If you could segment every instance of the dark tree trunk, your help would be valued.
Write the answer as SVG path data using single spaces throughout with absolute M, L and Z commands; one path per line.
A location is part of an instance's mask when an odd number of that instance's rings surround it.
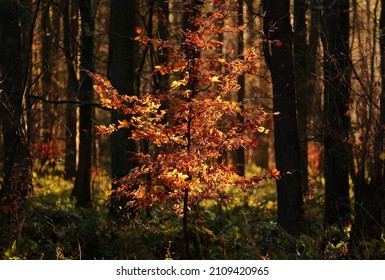
M 168 40 L 169 35 L 168 26 L 163 21 L 169 22 L 169 1 L 162 0 L 158 0 L 158 20 L 157 35 L 160 39 L 164 40 Z M 158 77 L 158 82 L 160 90 L 165 91 L 169 86 L 169 75 L 161 75 L 159 72 Z M 157 52 L 157 60 L 158 58 L 157 64 L 166 64 L 168 61 L 168 52 L 167 48 Z M 165 104 L 162 104 L 165 108 L 169 105 Z
M 186 71 L 190 72 L 190 76 L 188 80 L 187 87 L 192 91 L 191 96 L 195 96 L 197 94 L 197 90 L 198 76 L 194 67 L 195 61 L 200 55 L 200 51 L 188 44 L 184 44 L 184 51 L 188 64 Z M 199 27 L 195 23 L 195 18 L 199 17 L 201 12 L 200 10 L 203 2 L 196 0 L 189 0 L 184 3 L 183 19 L 182 24 L 183 30 L 187 30 L 196 31 Z M 189 209 L 188 205 L 189 197 L 189 189 L 186 188 L 184 191 L 183 208 L 183 217 L 182 219 L 185 256 L 186 259 L 191 259 L 190 241 L 191 241 L 190 231 L 188 227 L 188 215 Z M 191 138 L 191 121 L 190 117 L 187 121 L 187 131 L 186 135 L 187 141 L 187 145 L 186 149 L 190 152 Z M 197 252 L 199 255 L 199 248 Z
M 111 20 L 110 33 L 109 64 L 108 75 L 112 85 L 116 88 L 119 94 L 134 95 L 138 94 L 135 89 L 135 83 L 137 75 L 135 70 L 138 66 L 139 49 L 138 44 L 133 38 L 136 36 L 135 31 L 135 27 L 139 25 L 137 20 L 138 6 L 137 1 L 116 0 L 111 2 Z M 131 139 L 131 129 L 121 129 L 111 135 L 111 147 L 112 177 L 113 181 L 112 190 L 118 189 L 120 185 L 116 180 L 120 179 L 128 174 L 137 164 L 132 158 L 137 151 L 137 143 Z M 135 210 L 135 201 L 120 200 L 114 192 L 111 196 L 111 214 L 120 219 L 127 215 L 133 214 Z M 112 123 L 118 123 L 119 120 L 129 117 L 118 111 L 112 111 Z
M 79 86 L 75 68 L 75 61 L 76 53 L 73 53 L 71 46 L 72 36 L 76 36 L 74 30 L 71 29 L 71 20 L 74 16 L 76 19 L 77 9 L 76 14 L 72 14 L 76 5 L 75 1 L 62 0 L 63 16 L 63 40 L 65 61 L 68 74 L 67 83 L 67 96 L 68 100 L 75 100 Z M 76 133 L 77 135 L 76 126 L 77 119 L 76 112 L 76 107 L 71 104 L 67 105 L 66 120 L 66 132 L 65 155 L 65 172 L 64 179 L 73 179 L 76 175 L 76 153 L 77 149 L 76 142 Z
M 306 0 L 294 0 L 294 39 L 295 79 L 295 86 L 297 98 L 298 118 L 298 130 L 300 150 L 301 174 L 301 182 L 304 193 L 308 192 L 308 152 L 307 143 L 308 110 L 310 103 L 310 95 L 308 79 L 307 63 L 308 59 L 315 59 L 308 56 L 307 32 L 306 23 L 306 11 L 307 5 Z
M 331 224 L 345 221 L 349 218 L 350 212 L 349 185 L 349 145 L 347 144 L 350 128 L 349 106 L 350 78 L 349 47 L 349 0 L 339 0 L 330 3 L 326 1 L 323 12 L 322 21 L 323 32 L 322 39 L 324 50 L 324 106 L 325 128 L 324 132 L 325 180 L 325 201 L 326 205 L 325 214 L 325 224 Z
M 303 201 L 300 172 L 300 156 L 297 130 L 296 107 L 296 100 L 294 82 L 294 71 L 292 49 L 292 31 L 290 21 L 290 0 L 273 0 L 269 1 L 265 0 L 263 3 L 265 12 L 264 23 L 264 31 L 266 38 L 264 45 L 264 54 L 271 73 L 273 85 L 273 102 L 274 112 L 279 112 L 279 114 L 274 116 L 274 143 L 276 162 L 276 166 L 281 175 L 281 179 L 277 181 L 278 207 L 278 223 L 286 230 L 290 233 L 295 234 L 299 232 L 302 219 L 302 209 Z
M 78 96 L 79 100 L 83 104 L 80 106 L 79 125 L 79 160 L 74 189 L 73 194 L 77 201 L 77 206 L 82 207 L 92 207 L 91 186 L 92 150 L 93 140 L 93 108 L 91 104 L 93 97 L 93 79 L 88 75 L 87 71 L 94 72 L 94 20 L 92 12 L 91 0 L 80 0 L 78 1 L 81 19 L 81 43 L 80 66 L 81 70 L 80 85 Z
M 385 168 L 383 160 L 381 160 L 381 153 L 383 153 L 384 143 L 385 109 L 385 32 L 385 0 L 381 0 L 380 34 L 380 53 L 381 61 L 380 70 L 382 85 L 380 96 L 380 118 L 376 129 L 374 151 L 374 159 L 370 171 L 370 182 L 367 183 L 362 180 L 357 180 L 354 191 L 355 197 L 355 219 L 352 226 L 351 237 L 351 248 L 359 247 L 360 241 L 370 241 L 374 240 L 381 241 L 382 229 L 383 229 L 382 210 L 384 201 L 385 173 Z M 369 257 L 374 258 L 382 257 L 379 255 L 366 256 L 364 255 L 360 257 Z M 376 254 L 377 250 L 373 253 Z
M 245 148 L 241 147 L 236 151 L 236 166 L 238 175 L 243 176 L 245 175 Z M 245 76 L 241 75 L 238 79 L 238 83 L 240 87 L 237 98 L 238 103 L 243 104 L 245 96 Z M 244 23 L 243 0 L 238 0 L 238 25 L 242 27 Z M 244 49 L 244 35 L 241 29 L 238 34 L 238 53 L 242 58 Z M 243 117 L 240 113 L 238 116 L 238 121 L 242 123 L 245 121 Z M 240 106 L 243 108 L 243 105 Z
M 23 17 L 30 17 L 25 8 L 30 8 L 30 3 L 25 3 L 24 11 L 19 5 L 19 1 L 10 0 L 0 1 L 0 69 L 1 73 L 0 94 L 0 109 L 2 125 L 3 143 L 4 152 L 3 171 L 4 175 L 0 190 L 1 206 L 18 207 L 23 199 L 25 199 L 32 190 L 31 177 L 32 179 L 32 165 L 28 139 L 22 124 L 23 107 L 22 103 L 23 99 L 26 80 L 28 75 L 29 59 L 29 46 L 30 48 L 29 36 L 22 32 L 21 27 L 30 31 L 30 27 L 25 24 L 31 21 Z M 6 210 L 1 209 L 2 213 Z

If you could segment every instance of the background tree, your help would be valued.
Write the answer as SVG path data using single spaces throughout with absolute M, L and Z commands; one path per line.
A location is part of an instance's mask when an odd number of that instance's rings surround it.
M 134 39 L 136 36 L 135 27 L 139 26 L 138 19 L 138 5 L 137 1 L 116 0 L 111 2 L 111 15 L 108 77 L 113 87 L 122 95 L 137 96 L 136 83 L 138 76 L 137 72 L 139 57 L 139 49 L 138 42 Z M 132 140 L 132 135 L 131 128 L 119 130 L 120 131 L 111 135 L 111 156 L 112 168 L 111 173 L 113 181 L 112 188 L 115 191 L 120 185 L 119 180 L 128 174 L 137 164 L 133 158 L 138 149 L 136 141 Z M 111 209 L 116 217 L 121 217 L 123 213 L 119 213 L 119 206 L 122 210 L 122 205 L 126 205 L 128 201 L 118 198 L 113 194 L 111 197 Z M 120 110 L 113 110 L 111 119 L 112 123 L 118 125 L 118 122 L 131 117 L 124 115 Z M 134 200 L 132 210 L 136 209 Z
M 273 86 L 274 133 L 274 144 L 276 163 L 276 167 L 280 173 L 281 179 L 277 181 L 278 209 L 278 223 L 289 232 L 294 234 L 299 232 L 302 219 L 302 209 L 303 201 L 301 184 L 300 165 L 300 158 L 297 128 L 296 109 L 296 100 L 294 82 L 294 72 L 292 49 L 293 38 L 292 37 L 292 30 L 290 22 L 290 1 L 277 1 L 264 1 L 263 6 L 265 13 L 263 27 L 265 39 L 264 46 L 264 54 L 271 74 Z
M 308 113 L 310 103 L 309 100 L 312 92 L 309 90 L 308 71 L 307 66 L 309 60 L 314 60 L 315 57 L 308 57 L 307 28 L 306 24 L 307 0 L 294 0 L 294 46 L 295 74 L 295 87 L 298 107 L 298 129 L 300 145 L 301 178 L 302 186 L 304 192 L 307 192 L 308 188 L 308 156 L 307 139 Z
M 349 217 L 350 211 L 349 184 L 349 159 L 351 155 L 347 141 L 350 133 L 349 98 L 350 90 L 350 79 L 351 71 L 350 67 L 349 42 L 349 1 L 345 0 L 339 0 L 331 3 L 324 1 L 324 9 L 322 15 L 322 38 L 324 53 L 324 117 L 325 115 L 324 145 L 325 167 L 324 165 L 325 179 L 325 224 L 332 224 L 341 221 L 346 221 Z
M 378 25 L 377 11 L 380 1 L 376 1 L 375 6 L 373 29 L 372 58 L 371 64 L 375 63 L 377 36 L 379 37 L 380 75 L 379 82 L 374 82 L 378 79 L 374 77 L 375 65 L 369 67 L 372 77 L 371 81 L 372 87 L 367 87 L 369 92 L 366 97 L 370 109 L 369 113 L 374 115 L 367 119 L 373 121 L 373 123 L 367 123 L 366 131 L 373 131 L 373 136 L 368 135 L 362 138 L 373 138 L 372 140 L 366 139 L 366 142 L 373 143 L 372 158 L 369 152 L 365 157 L 370 157 L 367 173 L 364 168 L 365 163 L 360 164 L 361 169 L 357 176 L 353 176 L 355 201 L 354 208 L 355 219 L 352 226 L 351 239 L 350 237 L 352 251 L 358 250 L 359 255 L 364 258 L 368 256 L 368 252 L 363 249 L 365 242 L 372 242 L 374 246 L 372 257 L 379 258 L 378 254 L 374 251 L 378 251 L 383 228 L 383 219 L 382 211 L 384 203 L 384 161 L 383 163 L 384 149 L 385 99 L 385 89 L 384 85 L 385 79 L 385 39 L 384 35 L 385 23 L 385 1 L 381 1 L 381 6 L 379 24 L 379 30 Z M 361 153 L 367 154 L 366 148 Z M 379 84 L 381 84 L 381 89 L 377 90 Z
M 93 126 L 94 128 L 93 119 L 93 107 L 91 103 L 93 99 L 93 81 L 88 72 L 94 72 L 94 22 L 92 2 L 91 0 L 80 0 L 78 4 L 81 18 L 81 37 L 80 66 L 81 70 L 80 81 L 80 86 L 78 96 L 79 101 L 81 102 L 79 117 L 79 160 L 73 194 L 77 201 L 77 206 L 88 207 L 92 205 L 91 190 L 91 177 L 93 142 Z
M 63 50 L 65 58 L 65 64 L 68 72 L 67 83 L 67 96 L 68 100 L 75 100 L 76 98 L 79 87 L 79 82 L 77 76 L 76 65 L 77 47 L 77 43 L 75 39 L 77 35 L 78 26 L 77 22 L 73 23 L 78 19 L 78 8 L 75 0 L 72 1 L 62 0 L 63 34 Z M 77 146 L 76 139 L 77 133 L 76 122 L 77 124 L 76 107 L 74 104 L 67 104 L 66 123 L 66 132 L 65 155 L 65 178 L 70 179 L 74 178 L 76 174 L 76 164 Z
M 22 200 L 24 200 L 32 190 L 32 164 L 28 138 L 23 125 L 23 100 L 26 88 L 27 82 L 30 53 L 30 37 L 24 37 L 23 30 L 27 29 L 30 30 L 32 22 L 28 9 L 32 5 L 27 1 L 23 2 L 24 6 L 18 1 L 9 0 L 0 2 L 0 46 L 1 91 L 0 104 L 4 153 L 3 172 L 4 176 L 1 185 L 0 192 L 2 207 L 7 207 L 2 209 L 2 213 L 8 213 L 13 210 L 17 210 Z

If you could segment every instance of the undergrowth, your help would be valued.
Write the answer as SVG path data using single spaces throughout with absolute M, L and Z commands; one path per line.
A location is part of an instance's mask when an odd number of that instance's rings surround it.
M 37 176 L 35 173 L 35 193 L 22 208 L 2 229 L 0 236 L 0 253 L 2 259 L 183 259 L 183 231 L 181 222 L 173 213 L 163 210 L 168 208 L 161 205 L 140 211 L 138 219 L 129 223 L 117 223 L 108 214 L 108 210 L 105 205 L 108 195 L 101 186 L 108 186 L 108 177 L 99 178 L 94 191 L 94 207 L 90 209 L 76 208 L 75 203 L 71 197 L 72 183 L 62 179 L 59 174 Z M 322 224 L 323 198 L 322 188 L 315 189 L 305 202 L 305 216 L 301 236 L 291 236 L 276 224 L 276 206 L 275 187 L 271 181 L 248 194 L 238 193 L 231 202 L 215 201 L 201 203 L 191 210 L 189 226 L 193 259 L 347 259 L 356 258 L 353 252 L 349 252 L 349 238 L 350 224 L 341 228 L 337 226 L 324 229 Z M 378 258 L 384 258 L 385 244 L 374 244 L 370 241 L 366 241 L 362 245 L 369 259 L 375 253 Z

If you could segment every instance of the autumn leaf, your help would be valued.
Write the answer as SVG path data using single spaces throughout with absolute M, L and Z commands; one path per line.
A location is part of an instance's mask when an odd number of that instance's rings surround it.
M 210 11 L 204 15 L 204 10 L 189 21 L 197 27 L 192 30 L 180 30 L 183 40 L 151 38 L 147 36 L 137 36 L 137 40 L 142 46 L 147 45 L 158 51 L 167 50 L 167 62 L 159 62 L 149 71 L 142 71 L 143 78 L 151 81 L 160 74 L 169 76 L 168 86 L 157 87 L 153 84 L 143 87 L 148 93 L 141 92 L 134 96 L 118 94 L 111 86 L 99 79 L 97 90 L 103 101 L 103 105 L 118 110 L 127 116 L 115 126 L 98 127 L 100 131 L 107 134 L 119 129 L 131 128 L 131 140 L 138 141 L 145 140 L 151 149 L 134 153 L 133 157 L 139 164 L 124 177 L 121 188 L 115 191 L 117 195 L 129 196 L 137 202 L 139 207 L 151 206 L 156 203 L 173 205 L 176 201 L 185 201 L 187 208 L 200 201 L 210 199 L 230 199 L 232 195 L 228 189 L 236 187 L 244 191 L 256 186 L 264 179 L 279 179 L 281 174 L 277 170 L 268 172 L 263 176 L 255 176 L 248 178 L 237 175 L 236 167 L 226 162 L 219 163 L 218 159 L 225 153 L 244 147 L 248 150 L 260 142 L 254 135 L 255 130 L 267 135 L 270 115 L 266 113 L 252 100 L 241 102 L 234 101 L 230 95 L 235 94 L 240 88 L 238 81 L 239 76 L 245 74 L 255 75 L 261 62 L 258 50 L 243 50 L 244 59 L 240 60 L 233 48 L 225 54 L 217 51 L 223 42 L 215 39 L 218 35 L 228 31 L 236 33 L 244 30 L 245 26 L 230 26 L 227 21 L 236 13 L 227 1 L 214 1 L 217 6 L 210 5 Z M 184 207 L 173 207 L 176 216 L 183 216 Z M 136 34 L 144 33 L 141 28 L 136 27 Z M 184 200 L 186 191 L 188 189 L 188 198 Z M 238 120 L 241 115 L 245 121 Z M 253 135 L 251 140 L 248 135 Z
M 215 83 L 221 82 L 220 81 L 220 77 L 216 76 L 214 76 L 210 78 L 211 81 Z
M 266 130 L 265 127 L 261 126 L 259 126 L 257 130 L 258 132 L 262 133 Z
M 281 172 L 276 169 L 273 169 L 269 171 L 270 174 L 272 178 L 274 178 L 278 180 L 281 179 L 280 173 Z
M 283 45 L 282 41 L 279 40 L 275 40 L 277 41 L 274 41 L 274 45 L 277 47 L 281 47 Z

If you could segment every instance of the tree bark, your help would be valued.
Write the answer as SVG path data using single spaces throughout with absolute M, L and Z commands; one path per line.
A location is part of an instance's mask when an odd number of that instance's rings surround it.
M 32 163 L 29 148 L 28 138 L 22 124 L 24 88 L 28 74 L 27 68 L 29 67 L 29 51 L 30 43 L 28 40 L 31 35 L 24 37 L 21 27 L 29 31 L 31 27 L 27 24 L 31 20 L 26 18 L 31 16 L 19 7 L 19 1 L 9 0 L 0 2 L 0 64 L 1 78 L 0 89 L 1 93 L 0 102 L 0 107 L 2 127 L 4 155 L 3 168 L 4 177 L 0 187 L 1 206 L 18 207 L 21 201 L 26 198 L 33 189 L 31 181 L 32 179 Z M 26 8 L 30 7 L 29 3 L 24 3 Z M 2 209 L 2 213 L 6 210 Z
M 301 167 L 301 182 L 304 193 L 308 192 L 308 152 L 307 143 L 308 110 L 310 101 L 310 95 L 308 79 L 307 63 L 308 59 L 315 59 L 308 56 L 307 32 L 306 23 L 306 15 L 307 5 L 306 0 L 294 0 L 294 39 L 295 81 L 295 88 L 297 96 L 298 110 L 298 126 Z
M 88 75 L 87 71 L 94 72 L 94 20 L 92 11 L 91 0 L 80 0 L 78 1 L 81 19 L 81 43 L 80 66 L 81 70 L 80 81 L 80 86 L 78 94 L 78 98 L 80 102 L 85 102 L 80 106 L 79 123 L 79 161 L 73 194 L 77 201 L 77 207 L 92 207 L 91 186 L 92 150 L 93 140 L 93 108 L 91 104 L 93 97 L 93 79 Z
M 238 175 L 243 176 L 245 175 L 245 147 L 239 147 L 236 152 L 236 166 Z M 239 104 L 243 104 L 245 96 L 245 76 L 243 73 L 238 79 L 238 83 L 240 88 L 237 94 L 237 100 Z M 241 29 L 238 34 L 238 52 L 239 56 L 243 57 L 244 45 L 244 33 Z M 238 26 L 243 26 L 244 23 L 243 0 L 238 0 Z M 244 122 L 244 117 L 240 114 L 238 114 L 238 121 L 242 123 Z M 243 105 L 240 106 L 243 108 Z
M 68 74 L 67 83 L 67 96 L 68 100 L 75 100 L 79 86 L 79 82 L 77 78 L 74 59 L 76 55 L 71 48 L 71 37 L 76 34 L 71 27 L 71 20 L 74 16 L 76 19 L 77 9 L 75 15 L 73 14 L 74 8 L 76 5 L 75 1 L 62 0 L 63 16 L 63 41 L 65 61 Z M 65 154 L 65 170 L 64 179 L 73 179 L 76 175 L 76 156 L 77 152 L 76 137 L 77 134 L 76 127 L 77 118 L 76 113 L 76 106 L 69 104 L 67 105 L 66 120 L 66 131 Z
M 385 23 L 385 0 L 381 0 L 380 33 L 380 55 L 381 59 L 380 68 L 381 81 L 382 86 L 380 96 L 380 117 L 376 129 L 374 147 L 374 159 L 369 172 L 370 176 L 370 183 L 362 180 L 357 180 L 354 191 L 355 197 L 355 219 L 352 226 L 350 242 L 352 249 L 359 247 L 361 241 L 370 241 L 374 240 L 381 241 L 382 229 L 383 229 L 382 210 L 384 204 L 385 168 L 381 155 L 383 153 L 384 143 L 385 111 Z M 375 258 L 377 250 L 374 250 L 372 258 Z M 363 253 L 359 251 L 363 257 L 369 257 Z M 377 258 L 382 256 L 377 255 Z
M 265 0 L 263 3 L 265 14 L 263 27 L 265 36 L 264 49 L 265 58 L 271 73 L 273 86 L 273 108 L 278 114 L 274 115 L 274 143 L 276 162 L 276 166 L 281 175 L 281 179 L 277 181 L 278 207 L 278 223 L 287 231 L 292 234 L 299 234 L 302 217 L 302 208 L 303 202 L 300 172 L 300 156 L 297 129 L 296 108 L 296 100 L 294 82 L 294 71 L 292 49 L 292 45 L 293 41 L 290 20 L 290 0 L 273 0 L 269 1 Z
M 325 2 L 322 19 L 323 34 L 322 39 L 324 50 L 324 109 L 325 123 L 324 127 L 325 183 L 325 225 L 346 221 L 349 217 L 350 213 L 349 184 L 349 146 L 347 142 L 350 130 L 349 104 L 350 82 L 349 39 L 349 0 L 339 0 L 331 3 Z
M 120 94 L 134 95 L 138 94 L 135 89 L 135 83 L 137 76 L 135 70 L 138 66 L 139 47 L 137 42 L 133 38 L 136 36 L 135 31 L 135 27 L 139 25 L 137 20 L 138 6 L 137 1 L 116 0 L 111 2 L 111 15 L 110 38 L 108 76 L 111 83 Z M 131 129 L 121 129 L 111 135 L 111 150 L 112 172 L 112 191 L 117 189 L 121 186 L 117 181 L 128 174 L 137 164 L 132 158 L 137 151 L 137 143 L 131 139 Z M 127 215 L 133 214 L 135 210 L 135 201 L 122 200 L 113 192 L 110 199 L 111 203 L 111 214 L 120 219 Z M 119 120 L 129 117 L 118 111 L 113 111 L 111 116 L 112 122 L 117 124 Z

